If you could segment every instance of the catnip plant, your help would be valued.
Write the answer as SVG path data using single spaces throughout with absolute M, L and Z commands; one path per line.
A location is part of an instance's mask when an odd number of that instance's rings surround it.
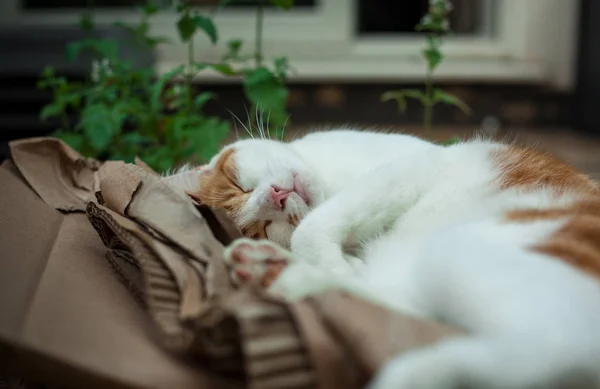
M 52 118 L 59 119 L 60 126 L 53 134 L 86 156 L 104 159 L 120 159 L 130 162 L 139 157 L 160 173 L 183 162 L 200 163 L 211 158 L 230 134 L 230 123 L 219 118 L 207 116 L 203 110 L 205 104 L 216 97 L 211 91 L 199 91 L 194 81 L 199 72 L 211 69 L 225 76 L 242 78 L 245 93 L 253 109 L 269 112 L 271 127 L 281 132 L 287 117 L 286 109 L 287 91 L 285 83 L 289 66 L 286 57 L 276 58 L 270 67 L 264 64 L 262 46 L 263 2 L 257 8 L 257 43 L 251 65 L 242 53 L 242 40 L 227 42 L 227 51 L 219 63 L 197 62 L 194 50 L 201 34 L 214 46 L 218 43 L 218 31 L 212 15 L 230 1 L 222 0 L 211 13 L 202 14 L 188 2 L 179 2 L 176 7 L 178 18 L 175 26 L 180 42 L 187 45 L 187 61 L 159 76 L 152 68 L 135 66 L 133 60 L 120 54 L 123 45 L 116 40 L 94 38 L 95 27 L 93 8 L 91 4 L 80 19 L 80 26 L 86 38 L 67 44 L 66 58 L 73 62 L 84 54 L 93 56 L 91 71 L 84 81 L 70 80 L 58 74 L 52 66 L 45 67 L 38 83 L 39 88 L 52 90 L 53 100 L 40 111 L 40 119 L 45 120 Z M 151 18 L 161 11 L 152 1 L 140 9 L 140 22 L 132 25 L 121 22 L 113 24 L 129 33 L 129 46 L 152 50 L 160 45 L 173 43 L 164 37 L 152 36 L 150 32 Z M 287 11 L 293 4 L 292 0 L 271 0 L 272 4 Z
M 444 58 L 441 49 L 444 37 L 450 33 L 450 23 L 448 17 L 453 8 L 450 0 L 430 0 L 428 11 L 416 27 L 417 31 L 425 32 L 425 48 L 421 51 L 427 65 L 424 89 L 404 89 L 386 92 L 381 97 L 382 101 L 395 100 L 400 111 L 405 112 L 407 105 L 407 99 L 414 99 L 419 101 L 424 108 L 423 125 L 425 131 L 430 132 L 432 124 L 433 108 L 439 103 L 455 106 L 466 114 L 470 114 L 471 110 L 469 106 L 456 96 L 446 92 L 442 89 L 434 87 L 434 73 L 442 63 Z

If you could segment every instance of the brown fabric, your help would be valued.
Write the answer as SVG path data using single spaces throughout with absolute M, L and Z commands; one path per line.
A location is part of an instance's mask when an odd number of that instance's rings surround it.
M 211 270 L 211 278 L 206 286 L 207 298 L 216 295 L 224 295 L 227 291 L 229 286 L 223 262 L 219 260 L 222 256 L 223 246 L 213 235 L 209 226 L 188 197 L 180 195 L 167 186 L 156 176 L 133 165 L 124 165 L 119 169 L 115 170 L 111 176 L 101 182 L 102 196 L 107 207 L 128 217 L 128 222 L 136 222 L 147 231 L 151 231 L 157 240 L 161 240 L 175 247 L 187 256 L 196 261 L 195 266 L 199 267 L 203 273 L 208 272 L 207 267 L 215 267 Z
M 77 211 L 84 212 L 88 201 L 94 201 L 94 195 L 99 181 L 114 168 L 124 163 L 120 161 L 113 161 L 103 164 L 95 160 L 84 158 L 73 150 L 60 140 L 55 138 L 31 138 L 10 143 L 11 156 L 13 160 L 25 179 L 38 195 L 49 205 L 59 210 L 68 212 Z
M 338 342 L 334 334 L 332 334 L 320 317 L 319 312 L 306 302 L 301 302 L 292 306 L 292 310 L 299 325 L 302 336 L 305 340 L 312 360 L 319 387 L 325 389 L 333 389 L 341 387 L 350 389 L 354 388 L 359 389 L 367 382 L 367 378 L 357 365 L 354 357 L 348 353 L 344 344 Z
M 156 332 L 147 325 L 147 316 L 115 276 L 104 259 L 106 249 L 83 213 L 61 214 L 43 202 L 25 182 L 12 163 L 8 161 L 0 169 L 0 179 L 3 189 L 0 193 L 0 245 L 2 252 L 0 265 L 0 370 L 9 375 L 19 375 L 37 382 L 75 388 L 187 388 L 191 389 L 220 387 L 226 383 L 209 377 L 204 371 L 172 356 L 156 342 Z
M 327 293 L 291 304 L 252 288 L 234 289 L 222 258 L 223 248 L 241 234 L 221 211 L 197 204 L 163 184 L 159 176 L 144 164 L 103 163 L 84 159 L 58 140 L 45 138 L 11 143 L 13 157 L 31 189 L 11 162 L 0 168 L 0 179 L 7 190 L 0 195 L 0 242 L 7 255 L 0 263 L 0 312 L 7 313 L 0 317 L 0 365 L 6 360 L 11 371 L 33 379 L 88 388 L 152 387 L 181 388 L 225 387 L 225 383 L 259 389 L 361 387 L 390 356 L 457 333 L 445 327 L 400 315 L 340 293 Z M 86 211 L 86 215 L 56 212 L 53 208 L 65 211 Z M 214 377 L 230 377 L 226 383 Z M 208 368 L 215 376 L 203 372 Z
M 333 292 L 328 292 L 307 301 L 321 316 L 324 324 L 335 336 L 348 355 L 355 355 L 355 361 L 362 372 L 368 377 L 372 376 L 376 370 L 392 357 L 410 350 L 428 345 L 449 337 L 460 335 L 460 331 L 434 322 L 421 320 L 386 309 L 369 302 L 358 299 L 343 293 Z

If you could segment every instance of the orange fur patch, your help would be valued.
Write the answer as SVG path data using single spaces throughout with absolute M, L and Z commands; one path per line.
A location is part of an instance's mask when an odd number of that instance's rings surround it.
M 567 219 L 566 224 L 545 241 L 530 248 L 533 250 L 560 259 L 600 279 L 600 192 L 596 183 L 573 167 L 546 153 L 521 147 L 510 147 L 494 154 L 494 160 L 500 169 L 499 184 L 501 189 L 519 188 L 532 190 L 546 188 L 558 194 L 570 193 L 583 199 L 570 206 L 560 208 L 515 210 L 507 214 L 507 220 L 522 223 L 544 220 Z
M 569 165 L 548 153 L 518 146 L 510 146 L 502 150 L 495 152 L 492 157 L 501 172 L 499 185 L 501 189 L 507 189 L 517 187 L 525 189 L 538 189 L 542 187 L 552 188 L 560 194 L 567 190 L 582 194 L 596 191 L 598 186 L 595 182 Z
M 228 216 L 235 220 L 237 215 L 240 211 L 250 195 L 250 192 L 244 192 L 239 186 L 237 179 L 238 173 L 235 164 L 235 149 L 231 148 L 223 152 L 213 169 L 205 173 L 201 176 L 201 180 L 198 191 L 190 192 L 190 195 L 196 198 L 199 202 L 212 207 L 224 209 Z M 243 235 L 255 239 L 265 239 L 266 235 L 265 228 L 268 222 L 264 221 L 258 221 L 249 225 L 242 227 L 241 231 Z
M 600 280 L 600 196 L 596 196 L 569 207 L 541 210 L 534 209 L 520 210 L 507 213 L 508 220 L 516 222 L 529 222 L 540 220 L 567 219 L 566 224 L 545 241 L 531 247 L 532 250 L 558 258 L 592 275 Z

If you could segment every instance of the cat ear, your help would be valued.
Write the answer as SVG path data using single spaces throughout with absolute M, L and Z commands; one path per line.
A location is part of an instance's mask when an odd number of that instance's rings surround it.
M 197 167 L 193 167 L 187 166 L 168 176 L 162 178 L 163 182 L 172 188 L 178 191 L 182 191 L 186 194 L 193 193 L 197 193 L 200 189 L 203 176 L 209 174 L 213 170 L 207 165 L 202 165 Z
M 202 185 L 202 179 L 208 175 L 212 173 L 213 169 L 207 165 L 203 165 L 201 166 L 195 167 L 193 171 L 196 175 L 195 179 L 199 184 L 192 190 L 185 190 L 185 194 L 197 205 L 201 206 L 203 204 L 198 194 L 200 193 Z

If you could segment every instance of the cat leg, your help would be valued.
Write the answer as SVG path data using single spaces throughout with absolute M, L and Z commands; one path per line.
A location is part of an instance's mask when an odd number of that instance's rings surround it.
M 254 284 L 289 301 L 293 301 L 331 290 L 344 291 L 358 297 L 380 304 L 386 304 L 356 276 L 343 276 L 329 272 L 321 267 L 316 267 L 306 262 L 294 260 L 293 254 L 287 250 L 268 240 L 254 240 L 242 238 L 235 241 L 225 249 L 224 259 L 231 271 L 230 275 L 233 282 L 238 285 L 247 284 Z
M 356 244 L 375 237 L 389 227 L 405 212 L 414 205 L 431 184 L 435 161 L 431 154 L 422 158 L 415 157 L 411 160 L 401 159 L 376 169 L 348 186 L 327 200 L 312 211 L 301 221 L 291 238 L 291 250 L 298 260 L 304 261 L 340 274 L 349 274 L 353 269 L 344 259 L 343 244 Z
M 534 389 L 569 388 L 595 388 L 599 384 L 591 371 L 577 371 L 571 368 L 582 361 L 583 354 L 578 354 L 567 348 L 553 347 L 546 342 L 533 340 L 529 337 L 514 337 L 494 338 L 467 337 L 447 340 L 426 348 L 402 354 L 389 361 L 378 373 L 367 388 L 372 389 Z

